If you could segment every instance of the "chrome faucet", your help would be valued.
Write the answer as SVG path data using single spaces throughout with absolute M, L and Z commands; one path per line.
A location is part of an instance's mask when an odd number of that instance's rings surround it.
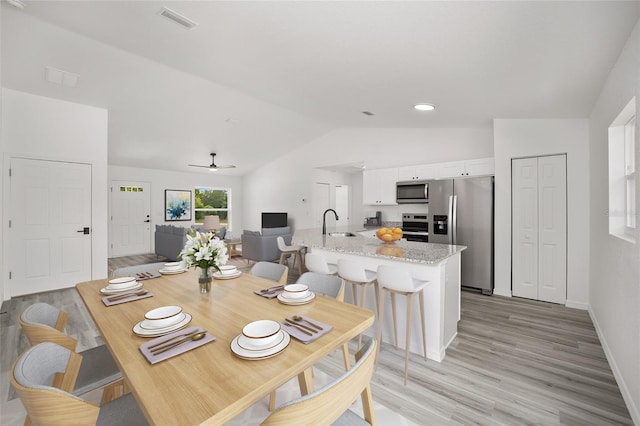
M 339 218 L 335 210 L 333 209 L 328 209 L 324 211 L 323 216 L 322 234 L 325 235 L 326 235 L 326 214 L 330 211 L 334 213 L 336 221 L 340 219 Z

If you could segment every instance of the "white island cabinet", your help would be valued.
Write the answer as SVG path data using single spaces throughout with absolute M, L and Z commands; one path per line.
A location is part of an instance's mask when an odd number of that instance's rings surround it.
M 466 246 L 413 242 L 401 240 L 391 244 L 360 234 L 365 230 L 353 227 L 348 229 L 338 229 L 334 231 L 347 231 L 353 233 L 353 237 L 336 237 L 322 234 L 320 229 L 310 229 L 296 230 L 291 243 L 304 246 L 311 252 L 321 254 L 329 263 L 337 263 L 338 259 L 352 259 L 361 262 L 367 269 L 375 271 L 379 265 L 391 265 L 405 268 L 411 272 L 414 277 L 428 280 L 430 283 L 425 287 L 424 298 L 426 314 L 427 354 L 428 358 L 439 362 L 443 360 L 448 346 L 457 335 L 457 324 L 460 318 L 460 257 Z M 422 355 L 421 331 L 419 310 L 414 306 L 411 330 L 411 352 Z M 405 347 L 405 326 L 406 298 L 397 296 L 398 345 Z M 393 325 L 389 298 L 385 307 L 382 340 L 393 344 Z M 368 288 L 366 307 L 376 312 L 374 289 Z M 345 301 L 352 304 L 353 298 L 350 287 L 345 291 Z M 364 333 L 374 337 L 377 329 L 377 323 Z

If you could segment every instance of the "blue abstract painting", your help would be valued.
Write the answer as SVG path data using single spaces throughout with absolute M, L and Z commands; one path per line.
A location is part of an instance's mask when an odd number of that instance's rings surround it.
M 191 197 L 191 191 L 187 190 L 165 190 L 165 221 L 191 221 L 191 206 L 192 202 Z

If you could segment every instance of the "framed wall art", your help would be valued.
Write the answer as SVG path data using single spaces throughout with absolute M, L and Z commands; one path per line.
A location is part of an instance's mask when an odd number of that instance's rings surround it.
M 165 221 L 192 221 L 192 192 L 189 190 L 171 190 L 165 189 Z

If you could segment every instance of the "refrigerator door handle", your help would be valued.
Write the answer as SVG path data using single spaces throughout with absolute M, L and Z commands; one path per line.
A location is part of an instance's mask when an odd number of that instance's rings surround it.
M 450 240 L 453 245 L 457 244 L 457 197 L 458 196 L 454 195 L 450 197 L 450 205 L 451 229 L 451 233 L 452 238 Z

